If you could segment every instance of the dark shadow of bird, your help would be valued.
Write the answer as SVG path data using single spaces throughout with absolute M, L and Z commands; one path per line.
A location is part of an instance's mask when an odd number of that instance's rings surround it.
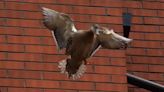
M 87 63 L 86 59 L 90 57 L 101 47 L 109 49 L 115 49 L 126 48 L 127 46 L 132 40 L 124 37 L 120 35 L 115 33 L 112 29 L 110 31 L 108 28 L 100 26 L 97 24 L 92 25 L 89 30 L 78 30 L 76 29 L 72 19 L 66 14 L 65 13 L 61 13 L 51 9 L 45 8 L 43 8 L 43 12 L 44 18 L 43 22 L 46 27 L 50 30 L 52 34 L 58 50 L 63 50 L 61 49 L 66 48 L 65 53 L 67 56 L 68 54 L 68 58 L 59 62 L 59 68 L 60 68 L 62 73 L 64 73 L 68 74 L 68 76 L 73 78 L 74 79 L 78 78 L 79 77 L 85 72 Z

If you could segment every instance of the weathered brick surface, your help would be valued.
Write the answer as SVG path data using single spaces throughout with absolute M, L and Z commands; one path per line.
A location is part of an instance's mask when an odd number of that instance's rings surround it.
M 127 63 L 128 72 L 130 72 L 138 76 L 163 84 L 164 79 L 163 75 L 164 73 L 163 69 L 164 65 L 164 55 L 163 46 L 162 44 L 164 40 L 163 39 L 163 28 L 164 24 L 162 20 L 163 20 L 163 8 L 164 4 L 163 0 L 143 0 L 142 4 L 142 8 L 138 9 L 129 9 L 129 10 L 134 16 L 139 17 L 143 19 L 143 23 L 141 25 L 135 24 L 132 25 L 132 31 L 130 34 L 130 38 L 133 38 L 134 40 L 134 41 L 131 46 L 132 47 L 127 50 L 128 60 L 127 58 L 128 65 Z M 149 92 L 149 91 L 129 85 L 129 92 Z
M 1 0 L 0 3 L 0 61 L 0 91 L 3 92 L 72 92 L 143 92 L 147 92 L 149 91 L 130 85 L 127 90 L 127 80 L 125 74 L 127 71 L 142 77 L 159 83 L 164 84 L 164 76 L 163 78 L 164 70 L 164 21 L 163 23 L 164 15 L 164 0 Z M 59 73 L 59 69 L 57 68 L 58 62 L 66 57 L 62 52 L 58 53 L 56 50 L 56 46 L 52 38 L 51 33 L 43 25 L 42 21 L 43 17 L 41 11 L 41 7 L 46 7 L 54 9 L 58 11 L 64 12 L 69 14 L 73 18 L 78 29 L 87 29 L 94 23 L 98 23 L 102 25 L 107 27 L 112 28 L 118 32 L 123 33 L 122 22 L 122 13 L 127 11 L 133 15 L 132 22 L 132 26 L 130 36 L 134 40 L 130 47 L 126 50 L 110 50 L 102 49 L 96 53 L 94 57 L 88 59 L 89 63 L 87 66 L 87 71 L 85 75 L 80 79 L 75 81 L 70 80 L 64 75 Z
M 44 26 L 42 22 L 43 16 L 41 11 L 41 7 L 46 7 L 54 9 L 58 11 L 67 13 L 73 18 L 78 29 L 87 29 L 94 23 L 99 23 L 104 26 L 113 28 L 118 32 L 122 32 L 122 9 L 125 5 L 129 5 L 129 7 L 141 7 L 141 2 L 130 2 L 134 4 L 131 6 L 129 2 L 125 2 L 124 6 L 122 1 L 111 0 L 111 3 L 104 0 L 106 3 L 104 7 L 98 0 L 1 0 L 0 3 L 0 67 L 0 91 L 3 92 L 67 92 L 127 92 L 127 80 L 125 74 L 127 70 L 126 65 L 126 59 L 125 50 L 110 50 L 102 49 L 96 53 L 93 57 L 88 59 L 87 71 L 82 78 L 76 80 L 72 80 L 68 79 L 65 75 L 61 74 L 58 68 L 58 62 L 66 57 L 63 53 L 63 51 L 59 53 L 57 52 L 56 47 L 50 32 Z M 133 21 L 135 23 L 143 23 L 143 21 L 140 17 L 136 17 Z

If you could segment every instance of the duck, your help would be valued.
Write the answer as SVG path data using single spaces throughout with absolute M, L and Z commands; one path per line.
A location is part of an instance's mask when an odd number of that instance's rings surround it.
M 132 39 L 127 38 L 120 35 L 114 32 L 113 29 L 109 29 L 105 27 L 101 26 L 97 24 L 93 24 L 89 29 L 85 30 L 80 30 L 76 29 L 73 19 L 67 14 L 60 12 L 47 8 L 43 7 L 42 10 L 43 16 L 44 16 L 43 20 L 43 24 L 44 24 L 46 28 L 48 28 L 51 33 L 55 43 L 56 43 L 57 49 L 59 51 L 65 49 L 65 55 L 69 56 L 67 58 L 60 61 L 58 67 L 60 68 L 61 72 L 62 73 L 66 74 L 69 78 L 77 79 L 81 77 L 85 72 L 86 71 L 87 59 L 93 56 L 100 48 L 111 49 L 116 49 L 127 48 L 128 44 L 133 41 L 132 40 Z

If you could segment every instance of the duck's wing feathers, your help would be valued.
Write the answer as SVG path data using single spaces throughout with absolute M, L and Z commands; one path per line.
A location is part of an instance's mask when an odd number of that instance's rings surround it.
M 116 33 L 112 30 L 105 30 L 101 32 L 98 36 L 98 40 L 99 40 L 102 47 L 104 48 L 111 49 L 115 49 L 126 48 L 128 44 L 132 41 L 132 39 L 126 38 Z
M 101 47 L 99 40 L 98 41 L 97 37 L 95 37 L 93 43 L 92 42 L 92 47 L 89 53 L 88 57 L 92 57 Z
M 44 20 L 43 21 L 44 25 L 50 30 L 51 30 L 51 32 L 56 43 L 58 49 L 60 50 L 66 47 L 67 41 L 70 37 L 70 36 L 76 32 L 77 32 L 77 31 L 74 25 L 73 21 L 67 14 L 61 13 L 51 9 L 45 8 L 43 6 L 42 10 L 43 9 Z

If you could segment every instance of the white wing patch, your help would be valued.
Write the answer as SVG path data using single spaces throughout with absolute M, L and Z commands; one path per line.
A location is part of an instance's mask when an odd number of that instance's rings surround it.
M 77 32 L 77 30 L 73 24 L 72 29 L 72 31 L 75 32 Z

